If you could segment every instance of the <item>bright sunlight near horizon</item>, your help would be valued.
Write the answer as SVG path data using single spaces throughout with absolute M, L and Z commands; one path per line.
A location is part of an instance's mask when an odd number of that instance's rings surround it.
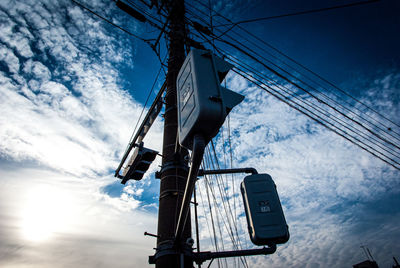
M 55 233 L 65 231 L 71 221 L 71 216 L 73 209 L 73 203 L 71 198 L 64 192 L 54 187 L 48 186 L 42 186 L 31 189 L 21 212 L 21 229 L 23 238 L 31 241 L 40 242 L 50 239 Z

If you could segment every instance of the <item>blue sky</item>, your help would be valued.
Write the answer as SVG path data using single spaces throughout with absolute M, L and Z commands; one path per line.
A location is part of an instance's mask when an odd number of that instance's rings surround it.
M 156 56 L 142 41 L 133 38 L 93 16 L 70 1 L 0 1 L 0 267 L 147 267 L 147 256 L 154 254 L 155 239 L 143 236 L 143 232 L 155 233 L 157 228 L 158 181 L 153 177 L 160 163 L 158 157 L 142 181 L 120 185 L 113 175 L 128 142 L 160 65 Z M 276 182 L 291 235 L 289 242 L 280 246 L 274 255 L 247 258 L 250 267 L 346 267 L 366 259 L 359 245 L 367 245 L 381 267 L 391 266 L 393 256 L 399 258 L 400 212 L 399 171 L 393 168 L 333 133 L 231 72 L 227 78 L 227 87 L 246 96 L 245 100 L 231 112 L 229 119 L 230 134 L 225 123 L 215 142 L 221 166 L 229 163 L 226 137 L 231 134 L 233 162 L 234 167 L 253 167 L 270 174 Z M 399 124 L 400 104 L 400 56 L 399 17 L 400 5 L 397 1 L 383 0 L 372 4 L 316 14 L 284 18 L 242 25 L 247 29 Z M 235 21 L 345 3 L 347 1 L 252 1 L 238 0 L 234 1 L 211 1 L 215 10 Z M 117 9 L 112 1 L 87 1 L 81 2 L 137 35 L 147 38 L 158 35 L 149 25 L 140 24 Z M 238 188 L 243 176 L 224 177 L 228 199 L 237 204 L 234 214 L 243 246 L 252 247 L 246 228 Z M 209 213 L 206 203 L 199 205 L 202 249 L 213 250 L 209 229 Z M 162 151 L 162 118 L 159 116 L 145 140 L 145 146 Z M 233 248 L 220 217 L 221 234 L 227 250 Z M 214 213 L 224 213 L 221 198 L 217 193 Z M 205 179 L 199 181 L 200 198 L 206 199 Z M 159 88 L 163 82 L 162 74 L 154 89 Z M 240 265 L 236 259 L 229 265 Z M 213 189 L 217 191 L 216 182 L 212 182 Z

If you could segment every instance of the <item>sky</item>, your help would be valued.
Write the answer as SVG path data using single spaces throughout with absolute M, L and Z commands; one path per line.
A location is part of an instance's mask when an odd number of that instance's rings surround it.
M 114 174 L 149 95 L 154 98 L 164 79 L 163 71 L 150 90 L 160 68 L 160 60 L 146 44 L 106 23 L 70 1 L 53 1 L 39 0 L 15 1 L 1 0 L 0 8 L 0 267 L 148 267 L 148 256 L 154 254 L 155 239 L 142 235 L 145 231 L 156 234 L 159 182 L 154 176 L 161 162 L 159 156 L 142 180 L 121 185 Z M 330 131 L 230 71 L 226 80 L 227 87 L 246 96 L 245 100 L 231 111 L 229 118 L 214 141 L 221 166 L 229 166 L 229 156 L 231 151 L 233 167 L 254 167 L 261 173 L 269 173 L 276 183 L 291 236 L 287 244 L 279 245 L 275 255 L 247 257 L 248 267 L 347 267 L 367 259 L 360 246 L 367 246 L 380 267 L 391 267 L 393 256 L 399 259 L 400 215 L 400 190 L 399 171 Z M 241 25 L 246 29 L 400 125 L 400 35 L 400 2 L 384 0 L 367 5 L 306 15 L 276 19 Z M 346 3 L 341 1 L 285 1 L 211 0 L 213 9 L 234 21 L 269 16 Z M 139 23 L 116 8 L 114 2 L 85 0 L 80 2 L 140 37 L 156 38 L 158 34 L 149 24 Z M 255 248 L 248 236 L 239 188 L 243 175 L 220 177 L 228 200 L 236 204 L 231 221 L 236 223 L 243 248 Z M 201 250 L 214 250 L 207 199 L 206 179 L 198 181 Z M 216 196 L 213 212 L 220 226 L 219 247 L 224 241 L 226 250 L 233 249 L 223 221 L 224 209 L 216 181 L 209 180 Z M 144 141 L 146 147 L 161 151 L 163 119 L 159 116 Z M 196 10 L 190 5 L 202 8 L 194 1 L 188 1 L 188 10 Z M 229 260 L 229 267 L 240 266 L 241 261 Z M 224 262 L 214 261 L 211 267 L 228 266 Z M 165 54 L 165 42 L 161 41 L 161 59 Z M 400 129 L 393 125 L 393 130 L 400 134 Z M 231 147 L 226 141 L 231 136 Z

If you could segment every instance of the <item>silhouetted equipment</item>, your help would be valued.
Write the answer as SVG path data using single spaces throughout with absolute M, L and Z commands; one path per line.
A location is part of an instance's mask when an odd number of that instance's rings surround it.
M 193 139 L 196 134 L 202 135 L 206 144 L 217 134 L 227 115 L 233 107 L 240 103 L 244 98 L 244 96 L 227 89 L 220 85 L 228 72 L 233 66 L 229 63 L 214 55 L 209 51 L 196 49 L 192 49 L 186 58 L 178 74 L 177 81 L 178 126 L 179 138 L 179 143 L 184 147 L 191 150 L 193 145 Z
M 195 21 L 192 22 L 194 28 L 198 31 L 203 33 L 207 35 L 212 35 L 212 34 L 211 30 L 207 27 Z
M 146 22 L 146 17 L 142 14 L 130 6 L 125 3 L 121 1 L 117 1 L 116 3 L 117 7 L 118 7 L 125 12 L 134 18 L 141 22 Z
M 266 247 L 265 247 L 258 249 L 239 250 L 231 251 L 209 252 L 203 252 L 193 253 L 193 260 L 198 264 L 202 264 L 203 262 L 207 260 L 211 260 L 219 258 L 235 257 L 246 256 L 263 255 L 267 255 L 275 253 L 276 249 L 276 245 L 274 243 L 273 245 Z M 210 267 L 210 265 L 207 266 Z
M 164 83 L 157 94 L 156 98 L 151 106 L 142 122 L 124 154 L 120 163 L 115 172 L 115 177 L 121 178 L 121 174 L 120 176 L 119 173 L 129 155 L 131 151 L 136 145 L 141 143 L 148 132 L 150 128 L 156 119 L 163 105 L 162 96 L 166 87 L 166 83 Z
M 262 245 L 279 244 L 287 242 L 289 238 L 289 232 L 276 188 L 276 186 L 270 175 L 266 174 L 256 174 L 252 175 L 246 176 L 241 184 L 241 190 L 243 198 L 248 225 L 249 233 L 252 242 L 257 245 Z
M 124 184 L 130 179 L 137 180 L 141 180 L 151 164 L 154 160 L 158 153 L 159 152 L 143 147 L 143 143 L 142 143 L 135 148 L 131 157 L 128 163 L 127 167 L 124 168 L 122 176 L 118 177 L 122 179 L 121 183 Z
M 353 268 L 379 268 L 378 264 L 375 261 L 367 260 L 365 261 L 364 261 L 360 263 L 353 265 Z
M 396 263 L 391 267 L 394 268 L 400 268 L 400 265 L 395 257 L 393 256 L 394 263 Z
M 144 233 L 145 236 L 149 236 L 159 238 L 159 236 L 151 233 L 145 232 Z
M 210 170 L 206 170 L 200 169 L 198 173 L 198 176 L 202 176 L 212 174 L 226 174 L 241 173 L 245 173 L 258 174 L 257 170 L 254 168 L 235 168 L 233 169 L 224 169 Z
M 357 264 L 353 265 L 354 268 L 379 268 L 378 264 L 377 264 L 372 255 L 368 247 L 367 247 L 363 245 L 359 247 L 362 248 L 368 260 L 362 262 Z
M 147 22 L 161 31 L 154 43 L 142 38 L 155 52 L 159 54 L 159 42 L 163 34 L 167 34 L 169 59 L 166 80 L 140 126 L 130 142 L 115 173 L 115 177 L 121 178 L 124 185 L 128 180 L 141 180 L 159 152 L 143 147 L 143 140 L 165 103 L 162 166 L 156 177 L 160 178 L 160 192 L 157 234 L 145 233 L 145 235 L 158 238 L 155 255 L 149 257 L 149 263 L 156 264 L 156 268 L 177 267 L 193 267 L 193 260 L 199 265 L 205 261 L 221 258 L 273 254 L 276 250 L 276 244 L 286 242 L 289 238 L 288 228 L 286 224 L 275 187 L 269 175 L 263 174 L 259 175 L 254 168 L 215 170 L 199 170 L 203 157 L 205 148 L 212 138 L 216 136 L 230 111 L 243 100 L 244 96 L 222 87 L 221 84 L 228 72 L 233 66 L 204 48 L 203 44 L 189 38 L 186 33 L 185 0 L 157 1 L 159 0 L 141 1 L 149 8 L 156 7 L 158 14 L 163 15 L 164 11 L 168 13 L 162 27 L 152 21 L 153 17 L 144 11 L 141 13 L 133 7 L 119 0 L 115 0 L 117 5 L 122 10 L 141 22 Z M 246 211 L 249 224 L 252 228 L 252 239 L 255 244 L 268 246 L 256 249 L 210 252 L 193 252 L 194 241 L 191 237 L 190 204 L 197 177 L 210 174 L 240 173 L 238 172 L 251 173 L 242 184 L 243 196 L 248 203 Z M 254 215 L 253 197 L 258 196 L 253 186 L 255 177 L 260 181 L 263 187 L 261 213 L 269 215 Z M 193 27 L 205 35 L 212 35 L 212 30 L 194 21 Z M 259 221 L 264 219 L 268 219 L 269 234 L 265 229 Z M 190 171 L 188 167 L 188 150 L 192 150 Z M 192 49 L 185 59 L 185 46 Z M 120 172 L 129 156 L 129 160 L 121 175 Z M 279 225 L 275 230 L 271 226 L 275 223 Z M 242 263 L 247 266 L 246 259 Z M 197 243 L 199 249 L 199 237 Z

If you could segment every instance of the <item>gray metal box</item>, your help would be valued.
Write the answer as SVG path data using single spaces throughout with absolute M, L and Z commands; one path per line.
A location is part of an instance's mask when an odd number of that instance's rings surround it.
M 224 88 L 220 84 L 229 70 L 233 66 L 210 52 L 204 50 L 192 49 L 186 58 L 177 76 L 177 97 L 179 144 L 191 150 L 194 134 L 201 134 L 207 143 L 217 134 L 227 115 L 232 108 L 243 100 L 244 96 Z
M 269 174 L 256 174 L 245 177 L 243 182 L 241 184 L 241 188 L 247 220 L 250 238 L 254 244 L 259 245 L 279 244 L 287 242 L 289 238 L 289 233 L 275 184 Z

